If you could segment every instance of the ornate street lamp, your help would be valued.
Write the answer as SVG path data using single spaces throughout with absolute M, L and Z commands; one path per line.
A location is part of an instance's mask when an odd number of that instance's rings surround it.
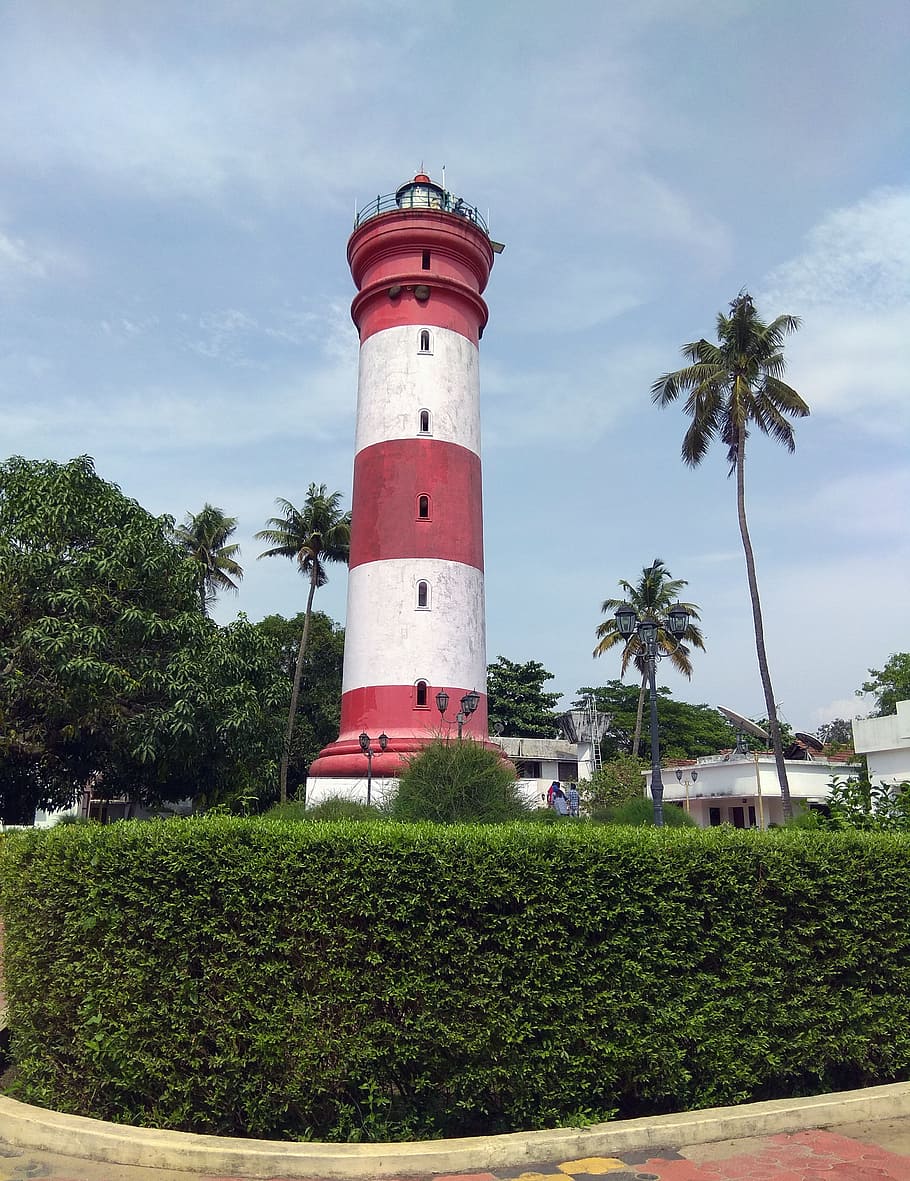
M 679 782 L 684 782 L 685 790 L 685 809 L 688 814 L 690 810 L 689 792 L 690 782 L 695 783 L 698 778 L 698 770 L 692 770 L 691 775 L 691 782 L 688 773 L 683 780 L 683 769 L 677 769 L 675 773 L 676 777 Z
M 458 728 L 458 737 L 461 741 L 463 725 L 478 708 L 480 697 L 476 691 L 472 690 L 461 698 L 460 703 L 461 708 L 456 717 L 456 721 Z M 443 689 L 436 694 L 436 705 L 444 722 L 444 716 L 450 700 L 449 694 Z
M 651 790 L 653 801 L 655 827 L 663 826 L 663 785 L 660 762 L 656 684 L 656 662 L 673 653 L 659 651 L 658 637 L 661 629 L 675 639 L 678 647 L 689 625 L 689 611 L 681 604 L 677 603 L 669 610 L 665 619 L 661 620 L 655 617 L 640 616 L 631 605 L 623 603 L 614 614 L 619 634 L 628 641 L 635 635 L 646 658 L 649 686 L 650 711 L 651 771 Z
M 359 742 L 361 750 L 367 759 L 368 765 L 367 792 L 367 805 L 370 805 L 371 801 L 372 769 L 372 759 L 375 752 L 372 747 L 372 739 L 364 730 L 359 736 Z M 381 752 L 385 752 L 388 745 L 389 737 L 384 731 L 378 736 L 378 740 Z

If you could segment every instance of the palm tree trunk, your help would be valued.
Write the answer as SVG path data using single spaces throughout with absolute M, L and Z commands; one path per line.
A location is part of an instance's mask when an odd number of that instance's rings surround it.
M 311 570 L 310 587 L 305 612 L 305 620 L 296 662 L 289 712 L 288 724 L 280 768 L 280 802 L 285 803 L 287 799 L 287 779 L 290 749 L 297 707 L 304 658 L 310 626 L 312 608 L 319 568 L 318 563 L 314 560 Z
M 740 531 L 744 550 L 752 608 L 758 664 L 765 697 L 768 724 L 781 792 L 782 813 L 785 821 L 791 819 L 793 815 L 776 707 L 765 648 L 761 606 L 759 596 L 754 557 L 746 519 L 744 492 L 745 431 L 741 427 L 738 432 L 736 465 L 737 487 L 737 507 Z
M 647 671 L 642 674 L 642 678 L 638 702 L 636 721 L 633 743 L 631 752 L 634 757 L 639 757 L 640 749 L 641 734 L 643 723 L 643 710 L 647 681 Z

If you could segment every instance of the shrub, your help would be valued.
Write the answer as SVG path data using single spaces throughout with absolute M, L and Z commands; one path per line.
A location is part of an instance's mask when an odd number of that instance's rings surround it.
M 399 787 L 392 803 L 391 813 L 395 819 L 409 821 L 431 821 L 439 823 L 500 822 L 521 817 L 527 810 L 517 787 L 514 767 L 504 760 L 500 752 L 472 739 L 452 741 L 440 738 L 436 739 L 411 758 L 399 781 Z
M 620 753 L 602 765 L 601 769 L 588 780 L 579 785 L 584 800 L 588 809 L 593 811 L 617 806 L 630 800 L 640 799 L 642 795 L 643 783 L 642 771 L 648 767 L 644 760 L 629 754 Z
M 249 1136 L 372 1138 L 506 1131 L 568 1122 L 576 1114 L 634 1116 L 904 1079 L 910 1070 L 910 856 L 910 838 L 902 834 L 663 830 L 586 824 L 446 826 L 338 822 L 317 824 L 214 817 L 9 834 L 0 842 L 0 863 L 10 1019 L 20 1098 L 61 1110 L 150 1126 Z
M 276 804 L 264 816 L 269 819 L 305 821 L 370 820 L 382 819 L 382 810 L 376 806 L 340 797 L 331 797 L 309 806 L 299 801 L 289 801 L 284 804 Z
M 653 825 L 653 800 L 640 796 L 619 805 L 595 810 L 591 818 L 602 824 L 644 826 Z M 696 827 L 696 823 L 680 805 L 663 801 L 663 819 L 665 827 Z

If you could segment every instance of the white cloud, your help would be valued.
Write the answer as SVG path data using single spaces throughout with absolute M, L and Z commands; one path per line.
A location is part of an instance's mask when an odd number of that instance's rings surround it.
M 0 289 L 10 289 L 29 281 L 44 281 L 75 270 L 75 260 L 64 252 L 48 244 L 39 244 L 0 230 Z
M 766 281 L 769 299 L 776 303 L 787 301 L 795 305 L 812 307 L 844 304 L 856 309 L 883 311 L 910 302 L 910 189 L 886 188 L 875 191 L 854 205 L 837 210 L 827 216 L 807 236 L 807 246 L 801 255 L 773 271 Z
M 829 214 L 809 233 L 804 253 L 773 271 L 765 281 L 761 302 L 770 309 L 790 311 L 803 317 L 802 329 L 787 344 L 790 378 L 815 411 L 851 419 L 862 432 L 892 436 L 910 427 L 910 350 L 906 349 L 910 334 L 910 189 L 879 189 L 858 203 Z

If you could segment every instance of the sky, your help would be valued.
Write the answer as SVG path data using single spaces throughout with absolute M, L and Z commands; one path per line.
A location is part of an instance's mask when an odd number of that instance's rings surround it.
M 905 0 L 562 0 L 439 0 L 419 6 L 404 0 L 219 0 L 211 5 L 155 0 L 5 0 L 0 17 L 0 455 L 62 460 L 90 453 L 100 474 L 151 511 L 180 519 L 209 501 L 237 518 L 245 574 L 239 594 L 219 602 L 218 619 L 302 611 L 307 586 L 290 561 L 264 559 L 255 538 L 281 497 L 300 504 L 311 481 L 351 496 L 358 343 L 348 312 L 353 292 L 345 251 L 355 209 L 424 169 L 489 216 L 493 237 L 505 243 L 486 292 L 491 317 L 481 348 L 488 659 L 543 662 L 567 705 L 578 688 L 619 677 L 618 656 L 591 658 L 602 602 L 659 556 L 699 606 L 707 650 L 696 654 L 691 682 L 661 663 L 657 678 L 680 699 L 765 716 L 734 494 L 720 445 L 693 471 L 680 461 L 685 412 L 651 405 L 652 381 L 683 363 L 682 345 L 713 333 L 717 315 L 745 288 L 764 318 L 793 313 L 803 324 L 787 345 L 787 379 L 809 403 L 793 455 L 759 434 L 750 437 L 745 488 L 779 715 L 799 731 L 871 708 L 854 690 L 893 653 L 910 649 L 908 509 L 910 496 L 910 7 Z M 315 605 L 344 623 L 347 571 L 335 568 Z

